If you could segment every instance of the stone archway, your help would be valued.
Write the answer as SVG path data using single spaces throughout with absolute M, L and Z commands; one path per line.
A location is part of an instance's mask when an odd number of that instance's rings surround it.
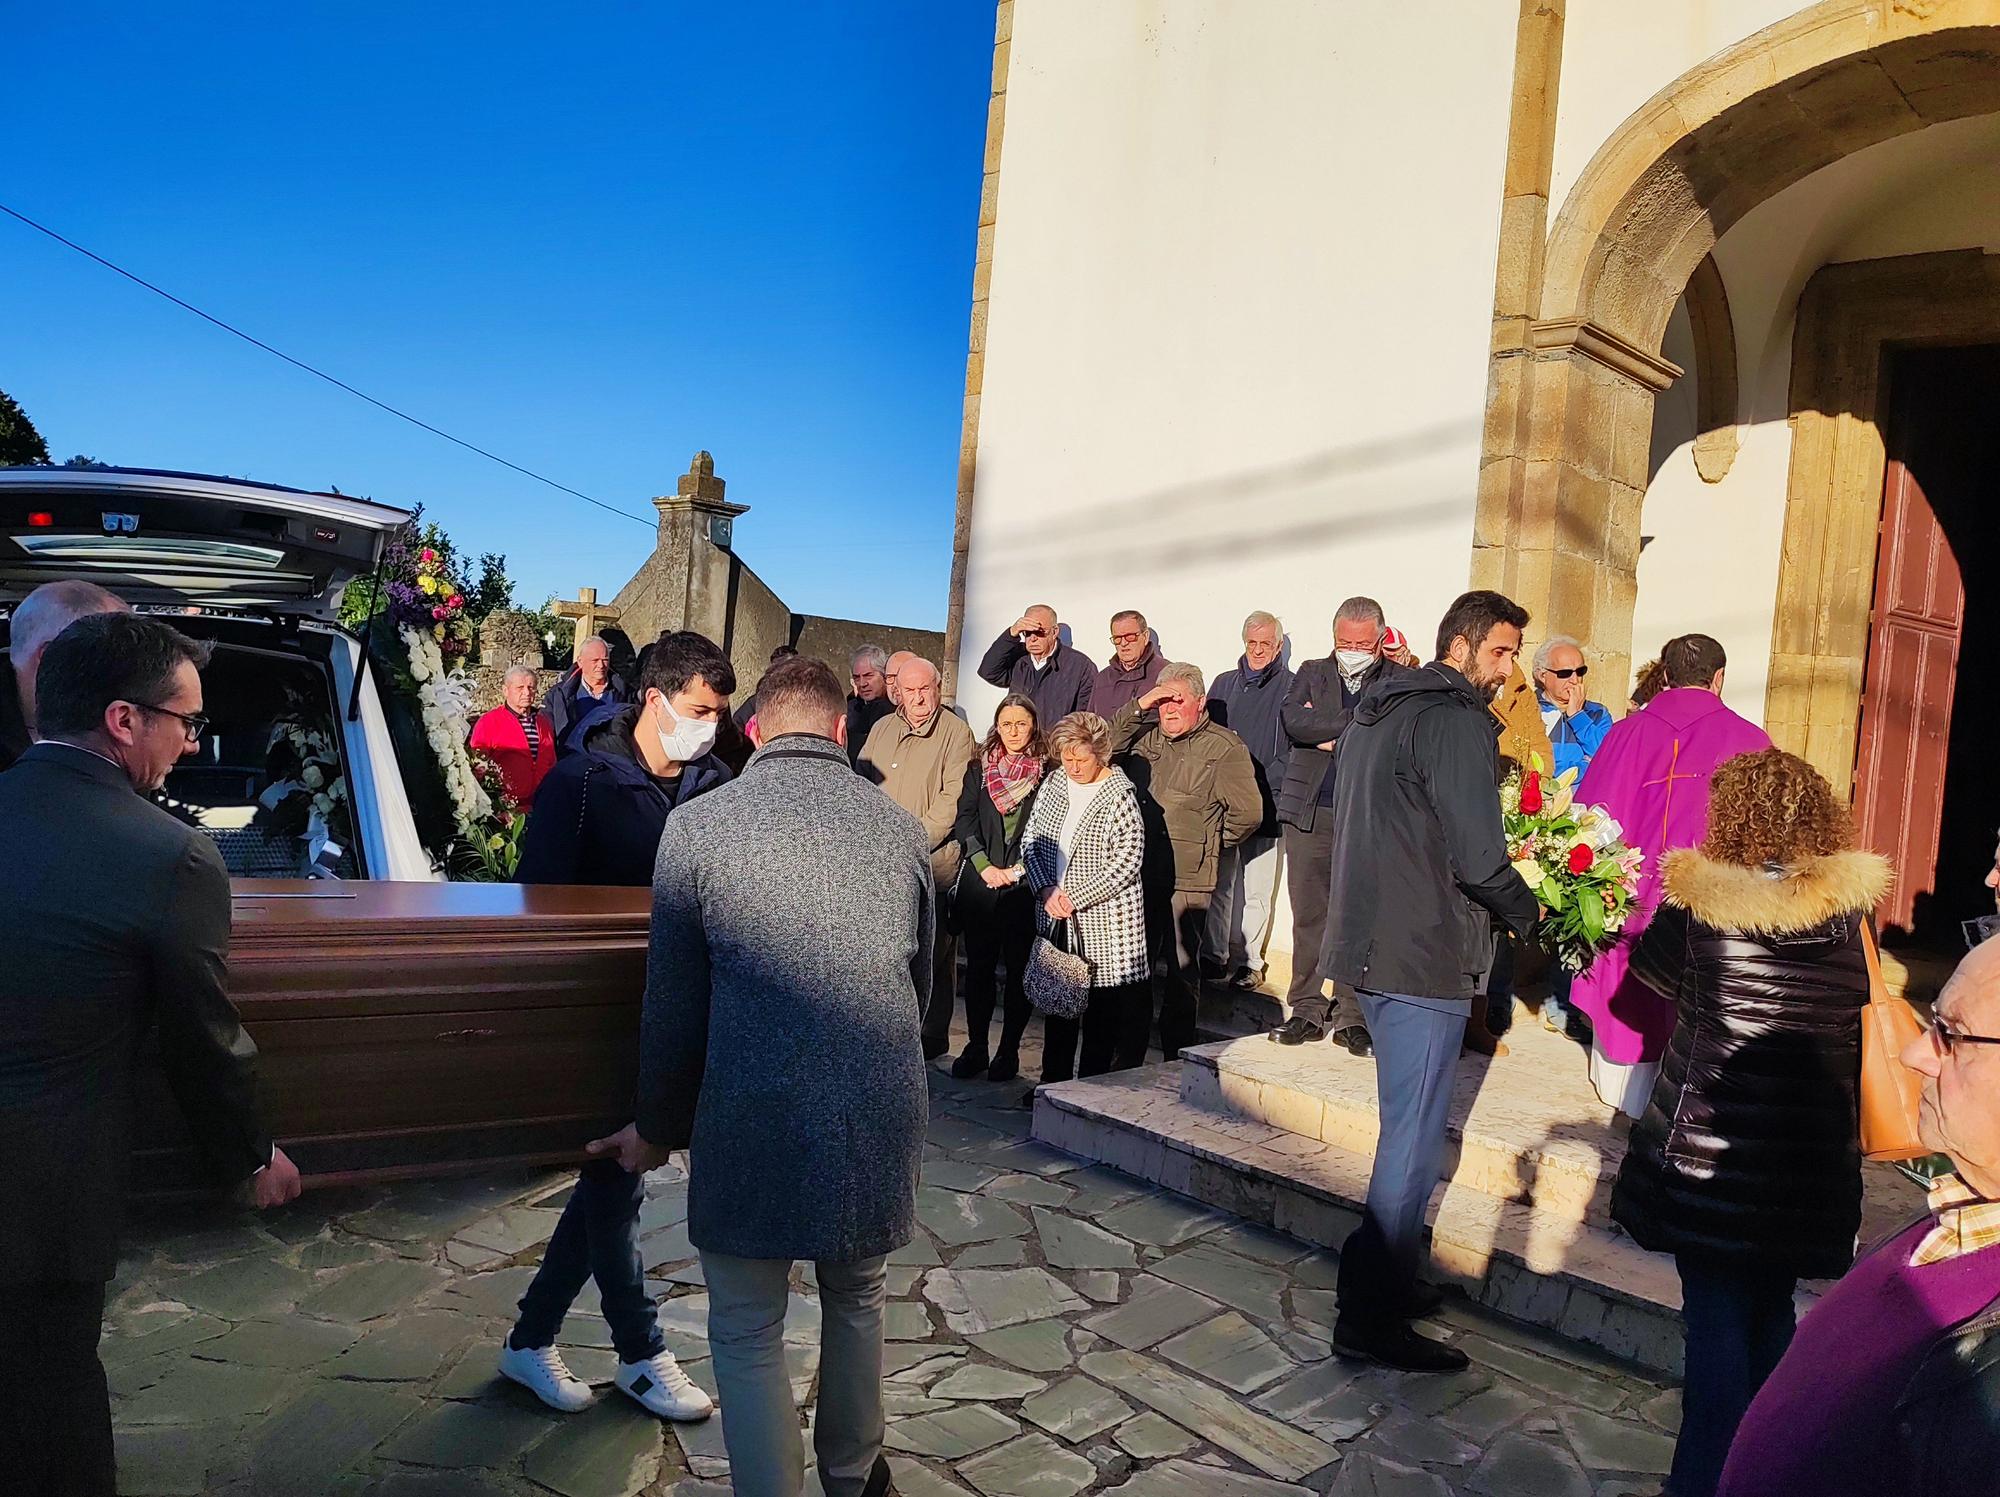
M 1947 120 L 2000 111 L 2000 0 L 1826 0 L 1718 54 L 1653 97 L 1606 142 L 1582 174 L 1550 231 L 1524 315 L 1496 320 L 1472 568 L 1473 585 L 1501 588 L 1532 609 L 1537 637 L 1561 631 L 1590 643 L 1608 681 L 1629 680 L 1642 503 L 1647 486 L 1654 396 L 1683 372 L 1660 356 L 1661 339 L 1675 303 L 1720 236 L 1753 207 L 1812 172 L 1866 146 Z

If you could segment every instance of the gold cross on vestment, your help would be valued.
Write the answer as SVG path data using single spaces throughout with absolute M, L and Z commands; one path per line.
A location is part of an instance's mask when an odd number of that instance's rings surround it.
M 557 600 L 554 605 L 554 613 L 574 620 L 574 641 L 579 644 L 598 633 L 601 625 L 615 624 L 620 616 L 620 609 L 597 603 L 597 590 L 593 587 L 579 587 L 577 601 Z

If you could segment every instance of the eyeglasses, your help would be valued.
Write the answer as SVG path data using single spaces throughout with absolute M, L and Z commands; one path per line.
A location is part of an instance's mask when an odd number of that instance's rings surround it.
M 187 714 L 151 704 L 131 703 L 140 710 L 168 716 L 179 720 L 183 725 L 187 741 L 191 743 L 198 743 L 210 725 L 212 719 L 202 714 Z
M 1589 668 L 1586 664 L 1571 668 L 1545 668 L 1545 673 L 1558 679 L 1582 678 L 1587 677 Z
M 1934 1043 L 1942 1053 L 1948 1056 L 1952 1054 L 1954 1046 L 1961 1044 L 1975 1044 L 2000 1045 L 2000 1036 L 1989 1036 L 1973 1034 L 1959 1030 L 1943 1019 L 1933 1018 L 1929 1031 Z
M 1962 930 L 1968 949 L 1976 948 L 1988 940 L 2000 935 L 2000 913 L 1968 919 L 1962 922 Z

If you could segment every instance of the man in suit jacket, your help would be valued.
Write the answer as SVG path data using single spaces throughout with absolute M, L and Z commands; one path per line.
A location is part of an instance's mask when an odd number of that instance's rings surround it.
M 227 872 L 213 842 L 148 801 L 175 762 L 195 749 L 205 724 L 199 671 L 208 651 L 158 620 L 107 612 L 73 622 L 44 652 L 36 679 L 40 739 L 0 779 L 0 909 L 7 911 L 7 960 L 0 964 L 0 1196 L 9 1206 L 0 1216 L 0 1468 L 9 1492 L 109 1495 L 115 1490 L 108 1391 L 97 1351 L 106 1286 L 116 1267 L 130 1149 L 136 1057 L 147 1030 L 156 1024 L 164 1069 L 204 1156 L 222 1180 L 253 1179 L 257 1204 L 272 1207 L 297 1196 L 298 1172 L 260 1127 L 255 1099 L 255 1052 L 224 988 L 231 911 Z
M 844 751 L 845 695 L 829 667 L 812 659 L 778 663 L 759 683 L 759 750 L 739 779 L 700 798 L 667 821 L 657 866 L 636 1120 L 623 1134 L 590 1145 L 636 1171 L 658 1166 L 675 1147 L 691 1150 L 690 1239 L 700 1254 L 710 1302 L 709 1339 L 736 1497 L 797 1497 L 804 1464 L 781 1342 L 793 1261 L 813 1261 L 823 1318 L 815 1447 L 827 1497 L 877 1497 L 888 1489 L 881 1379 L 886 1256 L 914 1239 L 914 1200 L 929 1105 L 919 1021 L 932 976 L 933 903 L 929 838 L 917 819 L 852 772 Z

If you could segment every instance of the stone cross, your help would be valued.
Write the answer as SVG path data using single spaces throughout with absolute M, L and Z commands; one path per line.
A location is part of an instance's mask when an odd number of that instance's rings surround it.
M 553 610 L 559 615 L 575 620 L 575 644 L 580 646 L 582 642 L 598 633 L 600 625 L 616 624 L 620 616 L 620 609 L 597 603 L 597 590 L 593 587 L 579 587 L 577 601 L 557 600 Z

